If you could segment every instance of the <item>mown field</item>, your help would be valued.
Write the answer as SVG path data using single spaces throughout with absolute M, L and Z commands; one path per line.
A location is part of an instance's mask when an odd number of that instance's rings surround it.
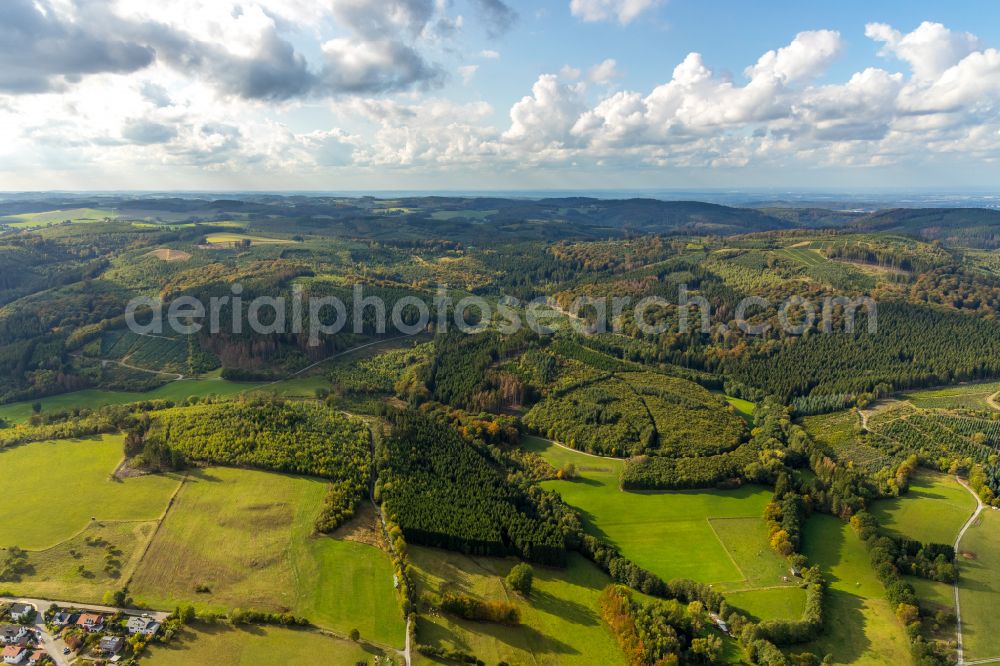
M 173 638 L 167 645 L 151 645 L 149 655 L 141 661 L 152 666 L 188 666 L 192 664 L 211 664 L 215 666 L 258 666 L 264 664 L 279 666 L 316 663 L 321 654 L 322 663 L 332 666 L 354 666 L 359 663 L 370 663 L 380 652 L 352 642 L 338 639 L 310 631 L 296 630 L 270 626 L 257 626 L 234 629 L 224 626 L 197 626 L 186 629 Z
M 106 592 L 119 589 L 134 571 L 157 525 L 156 521 L 93 521 L 80 533 L 53 547 L 28 553 L 29 570 L 13 580 L 0 584 L 6 592 L 16 595 L 57 599 L 68 599 L 83 602 L 102 603 Z
M 67 219 L 74 223 L 87 222 L 98 222 L 112 215 L 112 211 L 107 209 L 77 208 L 71 209 L 19 214 L 0 218 L 0 224 L 5 224 L 15 228 L 41 227 L 64 223 Z
M 1000 382 L 991 382 L 987 383 L 972 383 L 942 388 L 908 392 L 903 396 L 919 408 L 950 409 L 961 408 L 986 411 L 996 409 L 989 403 L 989 398 L 1000 392 Z
M 274 244 L 286 244 L 294 242 L 289 239 L 285 239 L 250 235 L 237 233 L 214 233 L 206 236 L 206 242 L 215 245 L 224 245 L 249 240 L 251 245 Z
M 883 587 L 875 576 L 865 547 L 849 525 L 830 515 L 814 514 L 808 521 L 804 530 L 803 551 L 811 563 L 819 564 L 829 585 L 824 598 L 824 632 L 818 640 L 790 651 L 795 653 L 804 649 L 822 656 L 831 655 L 834 664 L 850 664 L 854 666 L 900 666 L 912 663 L 904 631 L 885 597 Z
M 571 556 L 565 570 L 535 567 L 534 587 L 530 598 L 525 598 L 508 589 L 503 579 L 517 560 L 475 557 L 435 549 L 412 547 L 411 552 L 418 594 L 424 591 L 456 591 L 491 600 L 514 602 L 521 611 L 521 626 L 515 627 L 467 621 L 435 613 L 422 612 L 417 625 L 417 639 L 420 643 L 461 649 L 474 654 L 490 665 L 504 661 L 513 664 L 624 664 L 625 660 L 614 639 L 600 618 L 597 603 L 598 594 L 610 581 L 601 571 L 578 555 Z M 415 664 L 438 663 L 415 654 Z
M 986 509 L 979 520 L 967 531 L 961 543 L 960 550 L 968 555 L 960 558 L 960 598 L 962 611 L 965 658 L 969 660 L 1000 658 L 1000 618 L 997 611 L 997 604 L 1000 599 L 1000 578 L 997 574 L 1000 569 L 1000 511 Z
M 111 477 L 123 456 L 123 437 L 116 434 L 76 440 L 59 440 L 33 443 L 0 450 L 0 468 L 4 473 L 3 491 L 0 495 L 0 546 L 16 545 L 29 550 L 47 549 L 71 539 L 94 522 L 131 521 L 154 521 L 160 518 L 181 481 L 179 475 L 153 475 L 119 480 Z
M 132 579 L 132 594 L 154 607 L 171 608 L 179 604 L 193 604 L 198 608 L 224 612 L 236 607 L 295 613 L 344 634 L 357 627 L 363 638 L 387 645 L 402 645 L 405 630 L 392 583 L 392 569 L 386 554 L 365 543 L 313 536 L 314 525 L 327 485 L 319 479 L 227 468 L 210 468 L 191 473 Z
M 909 491 L 900 497 L 877 501 L 871 509 L 882 527 L 894 534 L 925 542 L 953 544 L 959 531 L 975 510 L 976 499 L 951 476 L 920 469 L 911 481 Z
M 804 591 L 782 579 L 787 573 L 786 563 L 768 546 L 766 529 L 762 516 L 764 508 L 771 498 L 771 491 L 758 486 L 748 486 L 732 491 L 689 491 L 638 493 L 620 491 L 617 480 L 622 461 L 594 457 L 561 448 L 538 438 L 527 438 L 525 448 L 538 452 L 558 468 L 572 462 L 580 477 L 573 481 L 549 481 L 542 486 L 559 492 L 567 503 L 581 511 L 587 530 L 620 546 L 625 556 L 665 579 L 686 578 L 712 584 L 726 593 L 738 593 L 742 608 L 755 615 L 779 614 L 770 617 L 798 618 L 804 607 Z
M 170 382 L 148 392 L 111 391 L 96 389 L 89 389 L 51 396 L 34 401 L 25 401 L 0 405 L 0 419 L 11 425 L 27 421 L 33 413 L 33 405 L 40 402 L 43 412 L 59 412 L 77 408 L 96 409 L 106 405 L 125 404 L 147 400 L 165 400 L 180 401 L 189 397 L 224 396 L 233 395 L 253 389 L 258 384 L 235 382 L 219 379 L 186 379 Z

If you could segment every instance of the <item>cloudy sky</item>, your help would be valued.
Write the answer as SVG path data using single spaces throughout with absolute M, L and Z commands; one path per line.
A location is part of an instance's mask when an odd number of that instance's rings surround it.
M 227 0 L 0 0 L 0 189 L 250 189 L 273 190 L 689 188 L 956 188 L 993 186 L 1000 175 L 1000 8 L 984 2 L 908 0 L 815 2 L 720 0 Z

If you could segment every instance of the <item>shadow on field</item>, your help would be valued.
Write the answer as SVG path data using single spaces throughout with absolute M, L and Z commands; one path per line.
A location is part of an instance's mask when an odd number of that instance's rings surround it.
M 575 624 L 593 626 L 599 623 L 598 615 L 594 610 L 583 604 L 569 599 L 560 598 L 543 591 L 535 590 L 531 593 L 530 602 L 538 609 L 555 616 L 561 617 Z

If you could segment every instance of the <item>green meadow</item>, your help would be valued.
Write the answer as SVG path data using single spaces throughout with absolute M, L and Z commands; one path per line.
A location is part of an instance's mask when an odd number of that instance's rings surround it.
M 621 492 L 617 478 L 623 461 L 598 458 L 562 448 L 539 438 L 526 438 L 524 448 L 540 453 L 556 467 L 574 463 L 579 476 L 576 480 L 544 482 L 543 487 L 559 492 L 567 503 L 580 511 L 586 528 L 592 533 L 616 544 L 628 558 L 664 579 L 685 578 L 715 585 L 721 592 L 740 592 L 746 610 L 752 614 L 776 612 L 771 617 L 798 618 L 804 609 L 805 593 L 792 582 L 786 583 L 787 565 L 768 545 L 766 526 L 762 517 L 764 508 L 771 498 L 771 491 L 759 486 L 747 486 L 729 491 Z
M 105 435 L 77 440 L 58 440 L 32 443 L 0 450 L 0 467 L 4 472 L 3 492 L 0 496 L 0 546 L 16 545 L 29 550 L 49 549 L 79 534 L 94 522 L 135 521 L 156 521 L 161 517 L 181 481 L 179 475 L 154 475 L 118 480 L 111 476 L 123 457 L 123 438 L 119 435 Z
M 273 666 L 290 666 L 301 664 L 317 663 L 317 656 L 322 654 L 322 663 L 331 666 L 354 666 L 359 663 L 370 663 L 381 651 L 372 647 L 306 630 L 297 630 L 271 626 L 239 627 L 197 625 L 185 629 L 166 644 L 153 644 L 141 663 L 153 666 L 188 666 L 192 664 L 211 664 L 215 666 L 259 666 L 264 663 Z
M 224 612 L 236 607 L 291 613 L 307 617 L 317 625 L 345 634 L 357 627 L 363 638 L 383 645 L 402 646 L 405 630 L 394 589 L 391 563 L 385 554 L 369 544 L 313 535 L 313 528 L 327 485 L 323 480 L 295 476 L 227 468 L 208 468 L 190 474 L 131 581 L 130 591 L 152 607 L 171 608 L 179 604 L 191 604 L 200 609 Z
M 250 241 L 251 245 L 276 244 L 286 244 L 295 242 L 289 239 L 285 239 L 250 235 L 238 233 L 224 233 L 215 233 L 207 235 L 205 239 L 207 243 L 223 245 L 246 240 Z
M 521 611 L 521 625 L 517 627 L 472 622 L 434 612 L 421 612 L 417 625 L 417 639 L 419 643 L 460 649 L 472 653 L 490 665 L 505 661 L 512 664 L 603 664 L 610 666 L 625 664 L 624 656 L 600 617 L 597 602 L 600 592 L 610 581 L 606 575 L 579 555 L 572 555 L 565 570 L 536 567 L 534 585 L 530 597 L 526 598 L 507 588 L 503 579 L 517 560 L 473 557 L 451 552 L 413 546 L 410 552 L 415 571 L 417 593 L 452 591 L 461 592 L 485 599 L 514 602 Z M 415 664 L 437 663 L 415 654 Z
M 997 604 L 1000 599 L 1000 578 L 997 574 L 1000 569 L 1000 512 L 987 508 L 976 523 L 967 531 L 961 543 L 960 549 L 965 556 L 960 556 L 959 568 L 961 581 L 959 591 L 962 611 L 965 660 L 990 659 L 1000 658 L 1000 617 L 997 612 Z
M 753 412 L 754 414 L 755 404 L 749 401 L 739 398 L 729 396 L 725 396 L 725 398 L 736 410 L 738 414 L 748 422 L 752 422 Z
M 43 412 L 59 412 L 77 408 L 96 409 L 106 405 L 125 404 L 148 400 L 165 400 L 180 401 L 190 397 L 227 396 L 241 393 L 255 388 L 258 384 L 234 382 L 220 379 L 186 379 L 170 382 L 147 392 L 132 392 L 89 389 L 56 395 L 33 401 L 16 402 L 0 406 L 0 419 L 12 425 L 26 421 L 33 413 L 34 402 L 40 403 Z
M 20 214 L 0 218 L 0 223 L 9 225 L 14 228 L 43 227 L 62 223 L 69 219 L 72 223 L 89 222 L 98 222 L 112 215 L 112 211 L 107 209 L 78 208 L 72 209 Z
M 896 535 L 927 542 L 953 544 L 961 528 L 976 510 L 976 499 L 951 476 L 921 469 L 912 479 L 908 492 L 899 497 L 878 501 L 872 506 L 872 511 L 883 528 Z
M 909 400 L 918 408 L 939 409 L 953 409 L 960 408 L 985 411 L 995 409 L 989 402 L 989 398 L 1000 392 L 1000 382 L 990 382 L 988 383 L 969 383 L 941 388 L 916 391 L 906 393 L 903 397 Z
M 866 549 L 849 524 L 826 514 L 814 514 L 807 522 L 804 534 L 803 551 L 811 563 L 819 565 L 829 585 L 824 596 L 824 631 L 820 638 L 789 652 L 811 651 L 821 656 L 831 655 L 833 664 L 851 664 L 855 666 L 900 666 L 911 663 L 908 644 L 904 631 L 885 597 L 883 588 L 872 570 Z
M 80 533 L 65 541 L 47 549 L 28 552 L 30 570 L 13 581 L 3 582 L 3 589 L 11 594 L 55 599 L 65 599 L 83 602 L 102 603 L 105 592 L 119 589 L 134 571 L 157 525 L 157 521 L 94 521 Z

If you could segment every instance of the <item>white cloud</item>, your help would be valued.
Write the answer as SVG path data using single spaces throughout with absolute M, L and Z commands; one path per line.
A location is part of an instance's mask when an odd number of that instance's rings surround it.
M 503 135 L 504 141 L 520 144 L 532 150 L 538 150 L 559 146 L 571 139 L 570 131 L 577 119 L 587 106 L 584 95 L 585 88 L 581 83 L 569 84 L 560 82 L 556 75 L 546 74 L 539 77 L 532 87 L 532 95 L 524 97 L 510 109 L 511 126 Z
M 459 71 L 463 84 L 469 85 L 472 81 L 479 68 L 479 65 L 468 65 L 459 67 Z
M 608 58 L 591 68 L 588 73 L 588 77 L 591 82 L 604 85 L 608 84 L 621 76 L 617 69 L 617 63 L 615 59 Z
M 479 52 L 479 57 L 486 59 L 500 59 L 500 54 L 498 51 L 490 49 L 485 49 Z
M 593 22 L 615 20 L 624 25 L 629 23 L 645 12 L 660 4 L 662 0 L 571 0 L 570 9 L 572 15 L 584 21 Z
M 752 79 L 773 78 L 785 83 L 811 79 L 822 73 L 826 68 L 842 51 L 843 43 L 838 32 L 826 30 L 800 32 L 790 44 L 775 51 L 769 51 L 760 57 L 756 65 L 747 69 L 746 74 Z
M 967 56 L 980 48 L 979 40 L 973 34 L 953 32 L 941 24 L 924 21 L 913 31 L 905 35 L 886 24 L 878 23 L 868 23 L 864 34 L 873 40 L 884 44 L 882 55 L 893 55 L 909 64 L 913 73 L 917 78 L 925 80 L 935 79 Z
M 453 4 L 442 0 L 349 0 L 337 6 L 298 0 L 179 0 L 158 5 L 137 0 L 117 0 L 108 19 L 147 27 L 132 35 L 138 44 L 158 42 L 156 57 L 134 70 L 111 67 L 67 71 L 64 60 L 33 61 L 17 75 L 35 87 L 12 87 L 10 70 L 0 70 L 0 173 L 5 183 L 22 183 L 11 176 L 76 173 L 82 186 L 126 186 L 141 177 L 168 187 L 180 173 L 193 185 L 202 173 L 237 179 L 251 172 L 265 185 L 293 178 L 361 173 L 443 173 L 458 166 L 465 173 L 587 167 L 601 173 L 636 169 L 769 167 L 799 171 L 825 165 L 858 167 L 932 164 L 943 155 L 975 165 L 1000 162 L 1000 51 L 982 46 L 976 37 L 925 22 L 907 34 L 884 24 L 868 24 L 866 34 L 889 56 L 905 63 L 902 73 L 882 59 L 836 80 L 823 76 L 845 48 L 839 33 L 823 30 L 798 33 L 788 44 L 765 52 L 734 76 L 709 65 L 709 58 L 691 52 L 651 87 L 623 90 L 617 62 L 611 58 L 583 70 L 568 66 L 536 77 L 528 95 L 492 106 L 483 101 L 460 103 L 445 96 L 468 98 L 476 89 L 458 89 L 492 65 L 462 63 L 437 28 Z M 50 12 L 43 27 L 83 39 L 90 34 L 80 12 L 98 5 L 71 0 L 38 0 Z M 453 87 L 429 91 L 443 79 L 430 54 L 446 58 Z M 0 2 L 0 14 L 16 6 L 31 18 L 36 8 Z M 195 10 L 205 12 L 200 22 L 184 21 Z M 301 46 L 305 34 L 317 40 L 308 51 Z M 500 56 L 489 49 L 477 54 L 485 60 Z M 610 20 L 621 19 L 605 2 Z M 65 185 L 61 175 L 45 182 Z

